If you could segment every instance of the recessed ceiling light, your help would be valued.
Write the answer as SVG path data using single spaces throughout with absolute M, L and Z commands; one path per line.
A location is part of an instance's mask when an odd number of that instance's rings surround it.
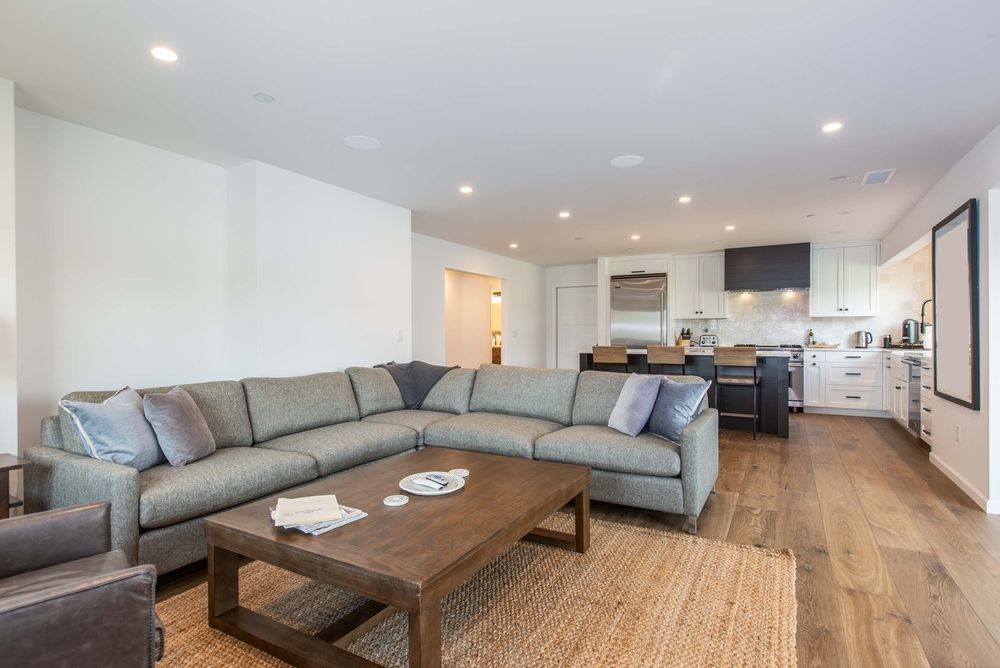
M 846 175 L 839 175 L 830 178 L 831 181 L 836 182 L 845 182 L 850 180 L 852 176 Z
M 565 219 L 569 218 L 571 214 L 570 213 L 569 211 L 560 211 L 558 214 L 559 218 Z
M 610 162 L 610 165 L 619 168 L 625 168 L 634 167 L 640 165 L 645 161 L 643 156 L 628 154 L 614 157 Z
M 165 62 L 178 62 L 179 56 L 176 51 L 168 47 L 162 46 L 157 46 L 150 49 L 150 54 L 156 59 Z
M 841 122 L 834 121 L 824 124 L 821 128 L 822 132 L 827 133 L 831 133 L 836 132 L 842 129 L 843 125 Z
M 736 229 L 735 225 L 728 225 L 723 228 L 727 231 L 733 231 Z
M 518 248 L 518 244 L 516 243 L 510 243 L 509 246 L 509 248 L 514 249 Z
M 712 243 L 717 245 L 721 245 L 722 243 L 722 241 L 718 240 L 713 240 Z
M 691 202 L 692 201 L 692 197 L 688 195 L 683 195 L 679 197 L 678 198 L 678 202 L 682 204 L 687 204 Z
M 276 100 L 272 95 L 262 92 L 253 94 L 253 99 L 260 103 L 272 103 Z
M 636 234 L 634 234 L 630 236 L 630 237 L 631 240 L 635 241 L 640 239 L 640 235 Z
M 473 193 L 473 189 L 471 186 L 465 185 L 459 188 L 460 193 L 468 195 L 469 194 Z
M 361 135 L 354 135 L 345 137 L 344 144 L 353 149 L 360 150 L 376 150 L 380 148 L 382 144 L 377 138 Z

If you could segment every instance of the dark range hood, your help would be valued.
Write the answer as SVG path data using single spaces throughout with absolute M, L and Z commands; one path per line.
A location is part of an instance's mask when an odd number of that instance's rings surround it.
M 786 289 L 801 289 L 810 287 L 810 244 L 805 243 L 725 249 L 725 291 L 768 291 Z

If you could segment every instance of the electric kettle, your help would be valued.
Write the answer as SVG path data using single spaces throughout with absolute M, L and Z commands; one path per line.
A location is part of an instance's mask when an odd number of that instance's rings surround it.
M 871 344 L 873 340 L 873 336 L 870 332 L 864 331 L 857 331 L 855 334 L 855 347 L 860 348 L 867 348 Z

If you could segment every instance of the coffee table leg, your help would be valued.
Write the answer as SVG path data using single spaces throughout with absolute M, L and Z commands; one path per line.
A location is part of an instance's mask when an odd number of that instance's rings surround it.
M 590 515 L 589 492 L 589 485 L 581 493 L 576 496 L 574 500 L 575 514 L 575 540 L 576 552 L 583 553 L 588 550 L 590 543 Z
M 441 664 L 441 609 L 440 600 L 429 604 L 418 612 L 409 612 L 409 663 L 412 668 L 439 668 Z
M 216 618 L 221 615 L 238 607 L 239 601 L 239 555 L 209 543 L 207 547 L 208 557 L 208 577 L 209 623 L 210 627 L 216 627 Z

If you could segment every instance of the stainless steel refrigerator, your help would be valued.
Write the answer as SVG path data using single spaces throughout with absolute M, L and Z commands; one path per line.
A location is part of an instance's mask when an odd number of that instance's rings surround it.
M 610 297 L 611 344 L 640 347 L 649 344 L 667 344 L 667 278 L 665 274 L 648 274 L 640 276 L 611 276 Z

